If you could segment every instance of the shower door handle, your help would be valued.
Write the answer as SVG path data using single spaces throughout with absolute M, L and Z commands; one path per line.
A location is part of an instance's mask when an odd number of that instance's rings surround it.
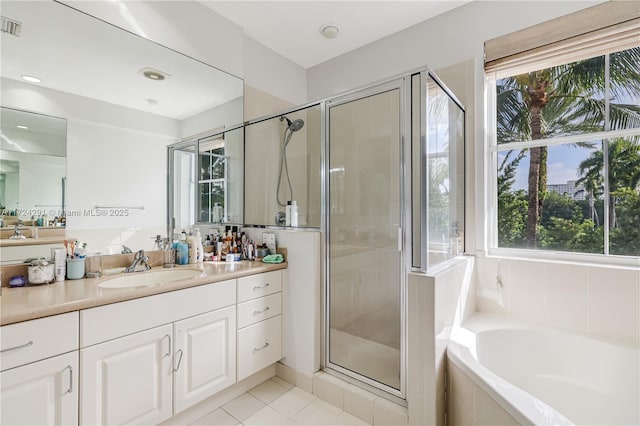
M 401 252 L 403 251 L 403 231 L 402 227 L 398 227 L 397 232 L 398 230 L 398 237 L 397 235 L 398 241 L 398 251 Z

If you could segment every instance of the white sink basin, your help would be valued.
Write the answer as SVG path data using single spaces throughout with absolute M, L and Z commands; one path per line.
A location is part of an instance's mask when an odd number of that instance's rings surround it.
M 104 281 L 98 284 L 98 287 L 105 288 L 126 288 L 139 287 L 165 283 L 187 279 L 194 278 L 202 274 L 202 270 L 192 269 L 174 269 L 168 270 L 145 272 L 126 273 L 116 278 Z

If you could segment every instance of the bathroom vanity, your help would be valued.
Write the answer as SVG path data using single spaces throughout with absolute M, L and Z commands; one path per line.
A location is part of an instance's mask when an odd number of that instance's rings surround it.
M 110 278 L 76 280 L 37 287 L 2 289 L 1 342 L 2 424 L 157 424 L 282 359 L 282 300 L 283 270 L 288 264 L 268 265 L 256 262 L 203 264 L 201 274 L 195 278 L 142 287 L 112 289 L 97 286 Z

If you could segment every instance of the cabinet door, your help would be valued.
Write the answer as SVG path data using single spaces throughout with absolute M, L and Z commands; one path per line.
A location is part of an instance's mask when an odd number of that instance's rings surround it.
M 81 350 L 81 424 L 91 425 L 156 424 L 172 416 L 172 403 L 171 399 L 172 387 L 171 343 L 172 325 L 169 324 L 89 347 Z
M 5 425 L 78 425 L 78 351 L 68 353 L 0 373 L 1 385 L 1 409 L 0 424 Z
M 214 311 L 174 323 L 175 337 L 174 362 L 174 409 L 177 413 L 235 383 L 236 375 L 236 361 L 235 357 L 236 335 L 236 308 L 234 306 Z

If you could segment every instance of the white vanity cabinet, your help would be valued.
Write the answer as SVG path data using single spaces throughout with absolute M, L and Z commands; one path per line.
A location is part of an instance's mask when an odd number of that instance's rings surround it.
M 78 425 L 78 312 L 65 314 L 3 326 L 0 330 L 0 365 L 2 369 L 1 377 L 0 425 Z
M 282 271 L 270 272 L 212 283 L 100 306 L 1 327 L 0 377 L 2 389 L 0 411 L 1 425 L 75 425 L 158 424 L 279 360 L 282 356 Z
M 241 380 L 282 358 L 282 272 L 278 270 L 262 274 L 238 278 L 238 324 L 237 347 L 237 379 Z
M 236 280 L 229 280 L 94 308 L 81 311 L 81 395 L 80 424 L 157 424 L 236 382 Z

